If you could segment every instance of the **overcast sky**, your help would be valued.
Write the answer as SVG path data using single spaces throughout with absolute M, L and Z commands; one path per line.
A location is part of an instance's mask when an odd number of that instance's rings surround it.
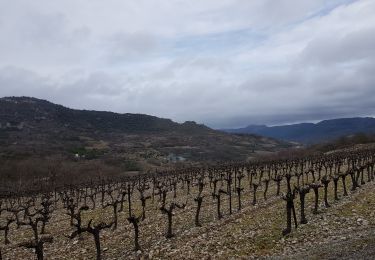
M 41 0 L 0 0 L 0 96 L 33 96 L 74 108 L 105 110 L 126 113 L 144 113 L 172 119 L 179 122 L 193 120 L 216 128 L 244 126 L 250 124 L 268 124 L 272 125 L 350 116 L 373 116 L 375 107 L 375 0 L 369 0 L 196 0 L 65 0 L 61 1 Z

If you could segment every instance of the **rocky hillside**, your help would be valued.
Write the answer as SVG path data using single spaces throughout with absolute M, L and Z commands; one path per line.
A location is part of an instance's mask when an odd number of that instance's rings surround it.
M 164 119 L 152 116 L 141 114 L 120 114 L 109 112 L 98 111 L 78 110 L 70 109 L 60 105 L 57 105 L 47 101 L 34 98 L 23 97 L 0 98 L 0 128 L 6 130 L 40 129 L 41 130 L 48 128 L 57 129 L 66 129 L 80 131 L 111 132 L 126 133 L 156 133 L 175 130 L 183 132 L 190 131 L 210 131 L 210 129 L 202 125 L 198 125 L 191 122 L 187 122 L 183 124 L 176 123 L 169 119 Z
M 290 144 L 254 135 L 243 135 L 223 133 L 193 122 L 177 123 L 170 120 L 142 114 L 121 114 L 109 112 L 80 110 L 72 109 L 43 100 L 27 97 L 6 97 L 0 99 L 0 152 L 2 157 L 25 157 L 36 154 L 41 155 L 60 153 L 76 155 L 87 158 L 114 158 L 125 157 L 132 160 L 142 159 L 158 164 L 162 161 L 174 162 L 181 161 L 226 160 L 242 160 L 247 159 L 257 153 L 271 152 L 290 145 Z

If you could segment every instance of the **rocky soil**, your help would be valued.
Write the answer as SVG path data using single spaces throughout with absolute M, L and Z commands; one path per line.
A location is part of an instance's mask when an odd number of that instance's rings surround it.
M 159 211 L 157 201 L 147 207 L 147 219 L 140 224 L 140 240 L 142 251 L 133 252 L 133 229 L 126 219 L 126 211 L 119 214 L 119 226 L 116 231 L 106 230 L 101 233 L 101 239 L 104 259 L 264 259 L 335 259 L 339 258 L 348 259 L 374 259 L 375 251 L 375 183 L 367 183 L 346 197 L 340 196 L 340 201 L 333 201 L 333 195 L 329 194 L 330 208 L 325 208 L 321 203 L 319 214 L 312 214 L 313 196 L 312 192 L 308 193 L 306 213 L 309 222 L 294 229 L 290 235 L 284 237 L 280 234 L 286 225 L 285 202 L 275 195 L 275 187 L 271 185 L 268 199 L 264 201 L 261 190 L 258 195 L 259 203 L 255 206 L 249 205 L 252 198 L 250 193 L 245 193 L 243 199 L 244 208 L 240 211 L 236 210 L 237 204 L 236 197 L 233 198 L 233 215 L 228 215 L 228 200 L 222 200 L 224 219 L 218 220 L 216 214 L 216 205 L 210 196 L 206 193 L 202 210 L 202 227 L 194 227 L 195 205 L 191 197 L 178 196 L 180 201 L 189 201 L 185 209 L 176 210 L 173 223 L 175 238 L 165 239 L 166 223 L 166 216 Z M 67 214 L 61 209 L 53 218 L 47 227 L 47 231 L 54 236 L 54 243 L 45 245 L 45 259 L 95 259 L 95 249 L 92 236 L 85 234 L 79 239 L 70 240 L 66 236 L 72 232 Z M 31 250 L 17 247 L 14 245 L 31 237 L 30 228 L 22 227 L 17 231 L 13 225 L 10 236 L 12 244 L 4 247 L 4 240 L 1 232 L 0 242 L 3 254 L 3 259 L 34 259 L 34 254 Z M 88 212 L 84 217 L 86 221 L 91 216 L 97 221 L 101 220 L 109 221 L 111 217 L 110 211 L 95 210 Z M 297 216 L 299 212 L 298 199 L 296 201 Z M 134 209 L 139 214 L 139 208 Z M 341 189 L 338 194 L 343 194 Z

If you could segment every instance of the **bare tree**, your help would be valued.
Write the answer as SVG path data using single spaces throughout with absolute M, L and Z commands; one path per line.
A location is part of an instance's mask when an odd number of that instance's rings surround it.
M 194 199 L 194 200 L 197 204 L 197 207 L 195 217 L 195 225 L 197 226 L 201 226 L 199 219 L 199 216 L 202 204 L 204 197 L 202 194 L 204 186 L 203 177 L 200 177 L 198 180 L 198 194 Z
M 173 202 L 167 207 L 161 207 L 160 209 L 162 213 L 167 215 L 168 219 L 168 227 L 166 235 L 166 238 L 170 238 L 174 236 L 173 232 L 172 231 L 172 224 L 173 212 L 175 208 L 181 209 L 185 208 L 186 204 L 180 204 Z
M 111 228 L 111 227 L 114 223 L 114 221 L 108 224 L 101 222 L 95 225 L 92 223 L 94 219 L 90 219 L 87 225 L 88 226 L 83 227 L 82 225 L 82 221 L 81 216 L 82 212 L 88 210 L 88 206 L 80 207 L 77 213 L 73 213 L 73 217 L 76 222 L 77 223 L 73 223 L 74 226 L 76 230 L 72 232 L 70 236 L 67 236 L 71 239 L 72 239 L 81 234 L 85 232 L 89 233 L 93 236 L 95 244 L 96 250 L 96 258 L 97 260 L 101 260 L 101 251 L 100 236 L 100 232 L 104 229 Z
M 47 243 L 52 243 L 53 241 L 53 237 L 49 235 L 45 236 L 39 236 L 38 227 L 38 223 L 42 221 L 42 219 L 38 217 L 32 219 L 32 217 L 28 217 L 28 221 L 26 222 L 22 222 L 21 225 L 27 225 L 31 227 L 33 232 L 34 237 L 32 240 L 24 242 L 18 244 L 19 247 L 24 247 L 32 249 L 34 249 L 38 260 L 43 260 L 44 258 L 44 244 Z
M 294 204 L 295 194 L 295 190 L 291 191 L 289 190 L 287 193 L 287 194 L 282 197 L 286 202 L 287 221 L 287 228 L 283 230 L 282 234 L 285 236 L 291 232 L 292 220 L 292 213 L 293 213 L 294 220 L 296 229 L 297 227 L 297 222 Z

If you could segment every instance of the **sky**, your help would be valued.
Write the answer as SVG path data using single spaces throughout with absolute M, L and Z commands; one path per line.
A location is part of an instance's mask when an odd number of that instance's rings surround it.
M 66 0 L 62 1 L 40 0 L 0 0 L 0 96 L 32 96 L 73 108 L 112 111 L 122 113 L 143 113 L 171 119 L 178 122 L 192 120 L 216 128 L 242 127 L 251 124 L 264 124 L 273 125 L 300 122 L 307 122 L 339 117 L 374 116 L 375 106 L 375 0 L 367 0 L 196 0 Z

